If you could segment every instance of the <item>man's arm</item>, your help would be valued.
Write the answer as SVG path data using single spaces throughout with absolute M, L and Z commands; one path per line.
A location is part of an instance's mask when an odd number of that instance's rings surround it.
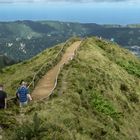
M 27 96 L 30 102 L 31 100 L 32 102 L 32 98 L 30 94 L 27 94 Z
M 30 101 L 32 101 L 32 98 L 29 92 L 29 89 L 27 89 L 27 96 Z

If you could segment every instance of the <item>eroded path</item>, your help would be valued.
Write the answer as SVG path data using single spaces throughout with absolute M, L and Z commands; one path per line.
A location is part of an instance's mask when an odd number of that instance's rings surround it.
M 56 78 L 58 75 L 60 67 L 64 66 L 62 65 L 68 63 L 74 56 L 75 51 L 77 50 L 80 45 L 81 41 L 76 41 L 78 42 L 74 42 L 71 46 L 66 49 L 66 51 L 62 57 L 61 61 L 49 71 L 47 72 L 45 76 L 44 75 L 42 79 L 40 79 L 40 80 L 36 86 L 32 93 L 33 100 L 41 100 L 41 99 L 49 97 L 49 96 L 52 92 L 52 91 L 54 88 L 56 80 Z

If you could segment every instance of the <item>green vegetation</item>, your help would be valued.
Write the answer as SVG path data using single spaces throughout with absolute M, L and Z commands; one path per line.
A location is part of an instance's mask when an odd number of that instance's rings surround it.
M 60 50 L 63 45 L 59 45 L 59 46 L 53 49 L 51 49 L 47 50 L 30 60 L 25 61 L 21 63 L 6 68 L 1 71 L 1 77 L 0 82 L 4 84 L 6 89 L 8 89 L 8 91 L 7 91 L 10 95 L 14 95 L 17 87 L 22 79 L 24 79 L 28 81 L 30 83 L 32 80 L 34 75 L 40 68 L 45 63 L 49 68 L 48 63 L 48 62 L 54 59 L 56 55 Z
M 15 38 L 22 38 L 24 39 L 28 37 L 29 36 L 34 37 L 38 37 L 42 35 L 38 33 L 33 31 L 30 27 L 25 25 L 24 23 L 18 22 L 1 22 L 0 25 L 1 34 L 0 35 L 1 38 L 5 37 L 10 39 Z
M 27 107 L 23 109 L 21 115 L 18 110 L 14 109 L 13 113 L 17 119 L 16 118 L 15 125 L 16 129 L 12 131 L 8 128 L 3 128 L 4 133 L 2 135 L 4 139 L 9 140 L 19 139 L 36 140 L 38 139 L 43 140 L 50 140 L 52 139 L 61 140 L 125 140 L 140 139 L 140 114 L 139 110 L 140 106 L 140 89 L 139 70 L 140 64 L 139 59 L 134 56 L 126 50 L 122 49 L 118 45 L 96 38 L 88 38 L 83 41 L 79 50 L 78 51 L 76 56 L 73 61 L 63 67 L 58 79 L 58 84 L 53 94 L 49 100 L 45 100 L 37 103 L 31 104 Z M 131 72 L 125 67 L 120 64 L 122 63 L 126 63 L 131 64 Z M 16 125 L 18 122 L 19 126 Z M 137 71 L 136 73 L 132 71 Z
M 3 83 L 5 86 L 5 88 L 9 94 L 9 96 L 15 95 L 15 93 L 19 84 L 21 80 L 26 80 L 29 85 L 36 73 L 36 76 L 33 82 L 34 82 L 35 85 L 42 76 L 51 68 L 59 61 L 60 61 L 62 55 L 65 51 L 65 49 L 74 41 L 76 40 L 72 38 L 64 44 L 60 44 L 52 48 L 48 49 L 47 49 L 41 53 L 29 60 L 24 61 L 20 63 L 14 65 L 10 67 L 7 67 L 1 70 L 0 72 L 1 76 L 0 83 Z M 31 86 L 30 89 L 34 88 L 32 84 Z M 63 50 L 60 52 L 61 48 Z M 56 55 L 59 54 L 58 56 Z M 40 69 L 41 67 L 41 71 Z
M 139 47 L 140 45 L 140 38 L 139 25 L 130 25 L 126 26 L 114 25 L 105 25 L 89 24 L 73 23 L 69 22 L 49 21 L 16 21 L 14 22 L 0 22 L 0 51 L 2 55 L 5 54 L 15 60 L 21 61 L 32 58 L 34 56 L 46 49 L 59 43 L 61 43 L 72 37 L 78 36 L 79 37 L 89 37 L 95 35 L 109 40 L 111 39 L 123 46 L 138 54 L 139 57 L 140 51 Z
M 3 67 L 14 64 L 15 63 L 17 63 L 15 61 L 10 58 L 9 58 L 6 56 L 0 55 L 0 71 Z
M 140 24 L 131 24 L 127 25 L 127 27 L 134 28 L 140 28 Z
M 108 101 L 110 100 L 105 100 L 101 95 L 100 93 L 90 93 L 91 97 L 90 96 L 91 100 L 90 103 L 93 108 L 97 108 L 95 109 L 102 113 L 106 115 L 108 115 L 113 118 L 115 118 L 120 117 L 118 115 L 120 114 L 115 111 L 115 107 L 113 107 L 113 105 Z
M 40 118 L 39 119 L 36 113 L 35 114 L 33 118 L 33 121 L 30 123 L 28 123 L 22 126 L 18 129 L 17 129 L 14 137 L 16 137 L 13 139 L 18 140 L 23 140 L 27 139 L 28 140 L 33 139 L 33 138 L 37 140 L 37 139 L 41 139 L 39 138 L 41 137 L 43 132 L 47 131 L 47 130 L 44 126 L 43 128 L 43 124 Z

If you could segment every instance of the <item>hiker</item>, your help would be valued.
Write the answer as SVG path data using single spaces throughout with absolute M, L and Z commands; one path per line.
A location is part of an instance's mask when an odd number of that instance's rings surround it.
M 28 90 L 27 85 L 27 83 L 23 81 L 22 81 L 21 85 L 18 90 L 17 93 L 19 100 L 20 107 L 22 107 L 28 104 L 28 98 L 31 97 Z M 32 100 L 31 98 L 30 100 Z
M 24 80 L 23 80 L 21 80 L 19 84 L 19 87 L 17 88 L 16 97 L 17 102 L 19 99 L 18 95 L 18 91 L 23 81 L 24 83 Z
M 4 88 L 2 84 L 0 84 L 0 109 L 6 109 L 7 107 L 7 103 L 6 99 L 7 97 L 7 93 L 3 91 Z

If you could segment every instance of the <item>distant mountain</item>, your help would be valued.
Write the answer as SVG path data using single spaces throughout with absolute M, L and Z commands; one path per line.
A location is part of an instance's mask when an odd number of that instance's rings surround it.
M 61 140 L 140 140 L 140 110 L 139 112 L 140 104 L 140 63 L 139 59 L 128 51 L 113 43 L 99 38 L 91 37 L 93 38 L 87 38 L 83 40 L 75 58 L 70 62 L 62 67 L 59 75 L 57 85 L 51 97 L 40 101 L 31 103 L 22 111 L 23 115 L 21 117 L 21 109 L 18 109 L 12 106 L 8 111 L 1 112 L 0 119 L 0 123 L 3 131 L 2 135 L 3 139 L 10 140 L 28 139 L 47 140 L 54 140 L 52 139 Z M 2 80 L 8 88 L 10 95 L 14 94 L 19 82 L 23 78 L 27 81 L 31 81 L 35 73 L 43 66 L 45 67 L 37 74 L 36 78 L 39 80 L 41 79 L 40 75 L 45 74 L 47 68 L 52 66 L 52 60 L 62 47 L 66 48 L 73 42 L 67 41 L 66 45 L 62 44 L 58 45 L 54 48 L 48 49 L 30 60 L 12 66 L 2 70 L 0 73 L 1 77 L 0 81 Z M 58 64 L 58 60 L 54 62 Z M 24 118 L 24 122 L 20 120 Z
M 73 23 L 69 22 L 49 21 L 16 21 L 14 22 L 0 22 L 0 52 L 1 54 L 5 54 L 10 57 L 16 60 L 23 60 L 28 59 L 34 56 L 45 49 L 54 45 L 62 42 L 73 36 L 84 37 L 97 36 L 116 42 L 121 45 L 129 49 L 129 48 L 139 55 L 140 55 L 140 51 L 132 49 L 131 48 L 131 47 L 136 46 L 140 46 L 140 26 L 138 25 L 129 25 L 125 26 L 117 25 L 98 25 L 94 23 L 89 24 Z

